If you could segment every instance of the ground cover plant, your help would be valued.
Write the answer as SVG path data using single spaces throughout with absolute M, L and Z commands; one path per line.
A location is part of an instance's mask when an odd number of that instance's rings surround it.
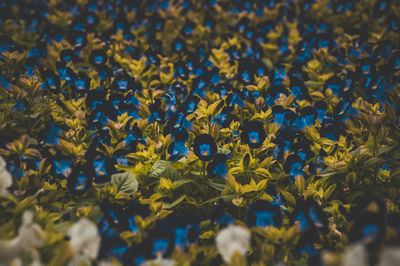
M 324 0 L 247 1 L 243 0 L 179 0 L 147 1 L 109 0 L 4 0 L 0 5 L 0 265 L 236 265 L 397 265 L 400 260 L 400 2 L 395 0 L 328 1 Z

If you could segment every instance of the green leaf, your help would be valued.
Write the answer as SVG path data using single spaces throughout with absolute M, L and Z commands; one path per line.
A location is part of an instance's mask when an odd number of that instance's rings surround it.
M 206 182 L 208 185 L 217 190 L 222 191 L 225 189 L 226 185 L 227 184 L 221 184 L 213 182 Z
M 232 152 L 228 149 L 222 148 L 218 148 L 218 153 L 221 153 L 227 155 L 231 153 Z
M 154 178 L 158 178 L 162 177 L 167 178 L 173 180 L 181 179 L 182 177 L 179 173 L 179 172 L 175 170 L 172 166 L 170 161 L 162 160 L 157 160 L 153 165 L 150 170 L 149 175 L 149 177 Z
M 194 180 L 186 179 L 183 179 L 173 182 L 172 186 L 173 190 L 174 190 L 188 183 L 192 183 L 193 181 Z
M 248 168 L 250 160 L 250 155 L 249 153 L 245 153 L 242 160 L 243 164 L 243 168 L 246 169 Z
M 282 195 L 288 203 L 292 205 L 296 205 L 296 201 L 294 196 L 289 192 L 282 190 L 280 190 L 280 193 L 282 193 Z
M 123 173 L 113 174 L 111 177 L 111 185 L 117 186 L 118 190 L 118 192 L 123 192 L 129 194 L 133 194 L 137 192 L 138 190 L 138 182 L 135 175 L 131 172 L 130 171 Z
M 219 201 L 219 199 L 223 199 L 225 201 L 230 201 L 236 197 L 235 195 L 227 195 L 223 196 L 219 196 L 208 200 L 200 204 L 203 205 L 210 203 Z
M 181 196 L 178 199 L 171 203 L 165 203 L 164 205 L 164 209 L 168 209 L 172 208 L 177 205 L 185 199 L 187 195 L 185 194 Z

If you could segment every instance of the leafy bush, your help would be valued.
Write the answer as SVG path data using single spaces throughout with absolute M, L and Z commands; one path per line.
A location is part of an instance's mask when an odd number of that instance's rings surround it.
M 399 1 L 327 1 L 323 0 L 279 1 L 214 0 L 200 1 L 168 1 L 14 0 L 1 3 L 0 68 L 0 155 L 4 158 L 0 162 L 0 264 L 14 263 L 56 265 L 135 265 L 157 263 L 164 265 L 322 265 L 374 265 L 395 265 L 400 241 L 400 87 L 400 8 Z

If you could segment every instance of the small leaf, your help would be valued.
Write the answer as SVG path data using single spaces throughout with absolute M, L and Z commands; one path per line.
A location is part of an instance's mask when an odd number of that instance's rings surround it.
M 157 160 L 153 165 L 151 168 L 149 173 L 149 177 L 153 178 L 157 178 L 161 177 L 168 178 L 172 180 L 174 180 L 182 178 L 178 171 L 177 171 L 171 166 L 171 162 L 170 161 L 162 160 Z
M 282 193 L 282 195 L 289 204 L 294 205 L 296 204 L 296 201 L 294 196 L 290 193 L 286 191 L 282 190 L 280 190 L 280 193 Z
M 131 172 L 130 171 L 123 173 L 113 174 L 111 177 L 111 185 L 113 185 L 117 186 L 118 190 L 118 192 L 123 192 L 129 194 L 133 194 L 137 192 L 138 190 L 138 182 L 135 175 Z
M 203 205 L 210 203 L 219 201 L 221 199 L 228 201 L 232 200 L 235 196 L 236 195 L 228 195 L 224 196 L 219 196 L 208 200 L 200 204 Z
M 172 208 L 177 205 L 185 199 L 187 195 L 185 194 L 183 195 L 173 202 L 171 203 L 165 203 L 164 205 L 164 209 L 168 209 Z
M 236 198 L 232 199 L 233 206 L 234 205 L 238 207 L 243 203 L 243 199 L 241 196 L 240 198 Z
M 243 157 L 243 168 L 246 169 L 248 168 L 250 160 L 250 155 L 249 153 L 245 153 L 245 155 Z

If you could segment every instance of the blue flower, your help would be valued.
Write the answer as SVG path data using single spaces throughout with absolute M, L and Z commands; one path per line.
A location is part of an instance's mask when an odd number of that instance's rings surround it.
M 193 124 L 189 121 L 188 121 L 183 113 L 174 113 L 176 114 L 172 114 L 170 118 L 167 123 L 168 124 L 164 127 L 163 134 L 166 135 L 167 135 L 173 132 L 173 130 L 177 130 L 184 129 L 184 130 L 189 129 L 193 129 Z
M 167 151 L 171 156 L 168 160 L 174 161 L 178 160 L 181 155 L 182 157 L 182 155 L 187 157 L 189 154 L 189 150 L 185 145 L 189 137 L 189 135 L 187 131 L 183 129 L 179 129 L 181 130 L 173 130 L 172 135 L 174 139 L 172 143 L 169 146 Z
M 181 34 L 186 38 L 187 38 L 193 35 L 194 30 L 196 26 L 197 25 L 193 22 L 188 20 L 187 19 L 181 30 Z
M 25 176 L 25 174 L 21 169 L 21 163 L 19 159 L 17 158 L 8 158 L 7 161 L 7 171 L 15 178 L 20 179 Z
M 388 29 L 389 31 L 393 31 L 397 33 L 399 33 L 400 31 L 400 20 L 399 16 L 396 15 L 392 13 L 387 17 L 387 21 Z
M 42 78 L 47 89 L 51 89 L 50 90 L 55 92 L 59 91 L 60 87 L 60 78 L 51 70 L 47 70 L 42 74 Z
M 88 176 L 87 170 L 78 167 L 78 168 L 73 169 L 71 175 L 68 177 L 67 182 L 67 186 L 71 193 L 78 195 L 83 195 L 86 191 L 92 187 L 93 181 L 93 177 L 89 175 Z
M 177 82 L 179 81 L 175 82 L 168 88 L 167 93 L 169 94 L 173 94 L 175 99 L 174 104 L 178 103 L 179 102 L 175 102 L 179 99 L 183 99 L 187 96 L 188 92 L 187 86 L 181 82 Z M 190 96 L 187 97 L 190 98 Z
M 226 167 L 226 160 L 231 156 L 229 156 L 225 154 L 217 153 L 213 159 L 207 166 L 207 170 L 208 176 L 212 177 L 213 178 L 220 177 L 225 178 L 228 172 L 227 168 Z
M 161 257 L 165 258 L 169 257 L 174 249 L 175 238 L 175 234 L 171 228 L 166 228 L 164 220 L 159 220 L 156 225 L 149 233 L 148 238 L 151 242 L 149 251 L 152 258 Z
M 63 158 L 53 160 L 54 168 L 54 175 L 59 178 L 64 179 L 68 177 L 72 172 L 72 161 L 71 159 L 67 157 L 63 157 Z
M 134 233 L 138 233 L 139 229 L 135 221 L 135 217 L 139 216 L 143 219 L 150 215 L 150 211 L 148 207 L 148 206 L 140 204 L 138 201 L 134 200 L 130 200 L 129 202 L 122 207 L 122 210 L 121 215 L 124 217 L 121 225 L 123 229 L 128 230 L 129 230 Z
M 250 148 L 260 148 L 265 140 L 266 138 L 266 133 L 264 127 L 263 122 L 258 121 L 254 120 L 253 121 L 245 120 L 243 124 L 241 126 L 242 131 L 240 136 L 243 143 L 249 145 Z
M 292 147 L 296 136 L 296 133 L 288 128 L 283 128 L 278 131 L 278 133 L 277 137 L 273 142 L 277 144 L 277 146 L 274 152 L 274 156 L 279 160 L 282 160 L 285 152 L 290 151 L 288 152 L 292 151 Z
M 301 122 L 298 128 L 303 130 L 306 126 L 310 126 L 314 125 L 315 119 L 316 119 L 318 114 L 314 108 L 315 107 L 308 106 L 303 108 L 300 111 L 301 116 L 299 118 Z
M 269 75 L 270 81 L 272 85 L 273 86 L 277 86 L 282 85 L 282 81 L 285 79 L 286 75 L 286 74 L 285 70 L 283 66 L 278 66 L 280 67 L 275 68 L 271 71 Z
M 307 254 L 308 258 L 307 265 L 322 265 L 321 260 L 320 251 L 317 249 L 315 244 L 320 240 L 319 236 L 317 231 L 308 230 L 302 234 L 295 248 L 296 253 L 300 254 L 299 255 L 303 254 Z
M 225 128 L 229 127 L 231 123 L 232 119 L 230 116 L 232 109 L 228 107 L 224 107 L 221 112 L 217 115 L 214 116 L 211 121 L 213 125 L 215 123 L 219 125 L 220 127 Z
M 156 121 L 159 123 L 164 123 L 165 113 L 160 107 L 160 102 L 159 100 L 155 100 L 157 101 L 153 104 L 150 104 L 149 108 L 151 113 L 147 121 L 149 123 Z
M 118 91 L 124 91 L 131 90 L 135 89 L 133 88 L 134 82 L 133 84 L 133 79 L 125 73 L 124 72 L 117 74 L 117 75 L 114 79 L 112 84 L 112 88 Z
M 248 209 L 246 217 L 246 223 L 250 226 L 268 227 L 269 226 L 280 227 L 282 224 L 282 214 L 279 205 L 271 203 L 266 200 L 258 200 L 251 204 Z
M 213 210 L 211 214 L 211 219 L 215 225 L 219 225 L 220 228 L 225 227 L 229 225 L 233 225 L 234 223 L 234 219 L 224 211 L 225 203 L 221 199 L 218 203 L 218 207 Z
M 310 147 L 312 146 L 312 142 L 306 139 L 307 138 L 303 135 L 299 135 L 301 136 L 298 136 L 297 141 L 293 146 L 293 150 L 301 159 L 304 162 L 308 160 L 314 156 L 314 154 L 311 150 Z
M 153 49 L 151 47 L 145 51 L 145 54 L 147 59 L 146 63 L 147 65 L 152 64 L 159 65 L 160 63 L 160 58 L 158 57 L 159 53 L 157 50 Z
M 283 85 L 279 84 L 277 85 L 273 85 L 265 91 L 263 91 L 263 96 L 265 99 L 265 104 L 266 106 L 270 106 L 274 105 L 276 100 L 281 97 L 281 94 L 287 96 L 289 93 L 285 87 Z
M 327 105 L 325 101 L 321 100 L 314 104 L 314 107 L 317 113 L 317 118 L 320 122 L 323 121 L 324 118 L 327 110 Z
M 305 200 L 301 200 L 298 204 L 297 208 L 293 216 L 294 218 L 294 223 L 299 224 L 299 231 L 309 231 L 307 230 L 316 231 L 328 232 L 328 224 L 326 216 L 319 205 L 311 197 Z
M 61 51 L 59 57 L 60 55 L 60 60 L 66 63 L 71 62 L 75 62 L 76 60 L 76 56 L 74 50 L 70 49 L 65 49 Z
M 237 91 L 229 93 L 225 100 L 225 102 L 228 108 L 233 109 L 237 106 L 244 107 L 245 105 L 245 101 L 242 99 L 243 95 L 241 92 Z
M 75 77 L 76 76 L 74 72 L 71 68 L 66 66 L 64 62 L 59 61 L 59 62 L 56 63 L 57 71 L 59 75 L 59 78 L 66 81 L 68 85 L 69 84 L 73 84 Z
M 106 64 L 107 60 L 107 56 L 104 50 L 102 49 L 97 49 L 92 51 L 89 58 L 89 62 L 94 66 L 98 66 Z
M 234 46 L 229 47 L 226 51 L 228 53 L 230 57 L 229 61 L 232 63 L 236 61 L 236 60 L 240 60 L 242 56 L 241 55 L 241 51 L 236 48 L 238 47 Z
M 200 102 L 200 98 L 198 96 L 194 95 L 189 95 L 191 96 L 188 96 L 182 106 L 182 109 L 186 111 L 185 112 L 186 114 L 190 114 L 194 112 L 197 108 L 197 104 Z
M 124 265 L 140 266 L 141 265 L 147 260 L 151 258 L 150 252 L 151 248 L 151 242 L 150 240 L 146 240 L 139 244 L 135 243 L 126 250 L 123 256 L 123 261 Z
M 111 159 L 104 156 L 98 155 L 93 161 L 94 178 L 94 182 L 98 184 L 101 183 L 108 182 L 111 178 L 111 176 L 115 171 L 113 164 Z
M 10 37 L 6 35 L 1 35 L 0 38 L 0 60 L 2 57 L 1 53 L 4 52 L 11 52 L 15 50 L 16 48 L 14 43 Z
M 315 42 L 313 43 L 314 49 L 318 50 L 322 48 L 326 48 L 330 51 L 337 45 L 335 41 L 332 37 L 332 33 L 328 32 L 320 32 L 322 33 L 318 33 L 316 36 Z
M 341 97 L 343 93 L 344 87 L 344 82 L 343 80 L 335 76 L 330 78 L 325 82 L 324 87 L 324 91 L 327 91 L 325 90 L 330 89 L 335 96 Z
M 279 105 L 274 105 L 272 108 L 272 112 L 274 116 L 274 118 L 273 122 L 276 123 L 281 126 L 283 123 L 284 118 L 284 114 L 285 110 L 283 106 Z
M 90 78 L 83 72 L 78 72 L 78 74 L 75 80 L 74 81 L 74 86 L 75 90 L 81 92 L 85 92 L 89 91 L 90 87 Z
M 87 34 L 85 31 L 79 30 L 71 30 L 68 37 L 69 42 L 77 49 L 81 49 L 86 46 L 87 42 Z
M 124 140 L 124 144 L 125 146 L 132 145 L 136 146 L 137 143 L 143 144 L 143 145 L 147 144 L 147 140 L 146 139 L 143 135 L 141 130 L 137 125 L 135 122 L 131 130 L 130 129 L 128 135 Z
M 245 16 L 243 17 L 239 20 L 235 26 L 236 30 L 239 34 L 244 34 L 246 31 L 250 22 L 249 18 Z
M 164 26 L 164 19 L 156 12 L 154 12 L 151 16 L 149 20 L 150 23 L 149 28 L 154 32 L 161 32 L 163 30 Z
M 98 89 L 94 90 L 90 90 L 86 99 L 86 106 L 87 106 L 93 110 L 95 110 L 102 107 L 105 102 L 106 102 L 105 98 L 106 96 L 106 92 L 102 89 Z
M 96 70 L 101 81 L 104 82 L 104 80 L 109 79 L 111 76 L 111 69 L 106 66 L 102 64 L 98 65 L 96 65 Z
M 209 81 L 207 77 L 205 76 L 199 76 L 194 79 L 193 78 L 192 89 L 192 93 L 190 94 L 194 95 L 196 94 L 202 98 L 206 97 L 205 96 L 207 86 Z
M 247 59 L 242 59 L 239 61 L 238 74 L 238 80 L 242 83 L 248 85 L 246 84 L 250 84 L 254 82 L 254 78 L 255 72 L 253 68 L 253 63 L 251 60 Z
M 206 13 L 206 14 L 203 21 L 203 25 L 211 31 L 214 30 L 216 24 L 215 20 L 210 14 Z
M 189 76 L 189 69 L 187 67 L 185 62 L 183 61 L 179 61 L 174 64 L 174 77 L 178 77 L 182 79 L 183 80 L 187 80 Z
M 188 247 L 190 243 L 197 242 L 199 237 L 199 218 L 195 216 L 190 214 L 186 214 L 180 215 L 172 214 L 165 219 L 161 221 L 161 228 L 164 230 L 168 231 L 168 230 L 173 232 L 174 244 L 174 248 L 181 249 L 179 250 L 185 251 Z
M 119 110 L 121 105 L 122 105 L 124 98 L 125 97 L 121 94 L 117 92 L 118 93 L 112 93 L 109 95 L 109 99 L 108 103 L 111 104 L 114 109 L 118 110 L 119 113 L 124 113 Z
M 105 233 L 102 234 L 99 255 L 99 259 L 107 259 L 116 258 L 122 261 L 125 253 L 126 253 L 129 247 L 126 242 L 122 239 L 115 233 L 111 230 L 109 228 L 107 232 L 105 229 Z M 103 222 L 104 225 L 107 222 Z M 103 228 L 100 228 L 100 232 L 101 230 Z
M 60 137 L 62 132 L 61 128 L 60 128 L 53 123 L 51 122 L 50 126 L 46 132 L 44 138 L 42 138 L 40 142 L 41 144 L 48 143 L 54 145 L 58 145 L 59 143 L 59 137 Z
M 138 99 L 136 98 L 134 93 L 132 92 L 128 92 L 130 93 L 126 94 L 120 106 L 121 111 L 128 111 L 128 115 L 131 116 L 132 116 L 136 119 L 138 119 L 140 118 L 137 112 L 137 108 L 141 107 L 140 106 L 140 103 Z
M 26 111 L 28 109 L 25 106 L 25 105 L 24 101 L 20 100 L 22 101 L 17 101 L 15 105 L 12 108 L 13 111 L 16 112 L 22 111 Z
M 386 230 L 385 222 L 386 218 L 385 216 L 378 212 L 366 211 L 368 212 L 363 212 L 358 214 L 352 222 L 352 225 L 349 234 L 349 240 L 352 242 L 359 241 L 365 245 L 370 248 L 375 247 L 384 239 Z
M 302 100 L 306 99 L 309 100 L 310 98 L 309 93 L 308 95 L 308 90 L 303 81 L 295 77 L 293 77 L 290 82 L 291 94 L 298 100 Z
M 178 53 L 182 53 L 186 51 L 186 42 L 182 39 L 178 37 L 178 38 L 175 39 L 172 43 L 172 47 L 171 47 L 173 52 Z
M 193 147 L 195 155 L 201 160 L 204 161 L 210 161 L 215 155 L 217 151 L 217 146 L 214 139 L 213 139 L 211 135 L 207 134 L 203 134 L 196 136 L 196 137 L 194 141 Z
M 292 154 L 288 156 L 283 166 L 285 173 L 289 174 L 289 175 L 291 179 L 295 179 L 298 176 L 304 176 L 303 168 L 304 166 L 304 161 L 296 154 Z

